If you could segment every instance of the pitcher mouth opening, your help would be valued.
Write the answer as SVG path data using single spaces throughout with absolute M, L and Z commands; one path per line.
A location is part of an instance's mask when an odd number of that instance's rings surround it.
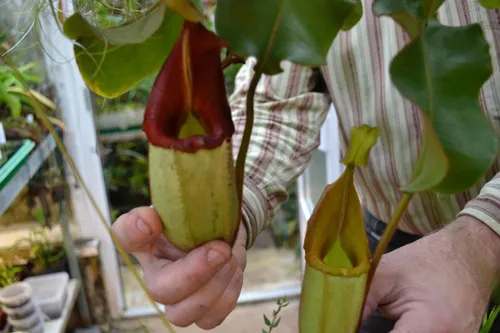
M 189 153 L 193 153 L 200 149 L 214 149 L 218 147 L 225 141 L 229 141 L 235 131 L 227 96 L 221 61 L 221 50 L 228 45 L 216 35 L 205 28 L 202 24 L 185 21 L 181 34 L 157 77 L 148 101 L 142 127 L 150 143 L 157 146 Z

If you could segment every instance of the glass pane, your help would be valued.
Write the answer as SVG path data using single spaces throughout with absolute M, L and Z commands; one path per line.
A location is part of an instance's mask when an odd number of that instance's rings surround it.
M 326 153 L 318 150 L 316 150 L 313 154 L 311 161 L 305 172 L 306 188 L 306 194 L 307 198 L 311 200 L 312 205 L 314 206 L 320 198 L 323 191 L 328 182 L 327 175 L 327 162 Z
M 300 236 L 298 218 L 297 188 L 295 183 L 289 190 L 289 199 L 280 209 L 275 215 L 269 225 L 257 238 L 252 248 L 248 251 L 247 258 L 247 267 L 245 273 L 242 298 L 244 299 L 246 294 L 253 294 L 257 293 L 264 297 L 270 292 L 276 292 L 280 290 L 290 289 L 299 290 L 301 281 L 300 258 Z

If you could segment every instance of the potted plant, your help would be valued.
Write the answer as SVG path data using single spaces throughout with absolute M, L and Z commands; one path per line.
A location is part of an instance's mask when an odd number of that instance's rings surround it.
M 31 231 L 31 235 L 30 238 L 24 238 L 19 240 L 15 243 L 14 248 L 29 248 L 29 252 L 26 264 L 22 273 L 22 278 L 42 275 L 60 272 L 69 272 L 69 268 L 67 258 L 63 246 L 57 242 L 52 242 L 49 240 L 47 228 L 36 228 Z
M 456 89 L 440 89 L 437 93 L 446 93 L 443 98 L 429 98 L 433 103 L 421 103 L 426 105 L 417 105 L 426 112 L 428 107 L 431 107 L 432 117 L 426 125 L 425 138 L 436 144 L 424 145 L 423 153 L 432 154 L 433 161 L 436 160 L 434 167 L 417 167 L 412 178 L 426 183 L 411 184 L 413 187 L 406 187 L 403 199 L 391 220 L 390 228 L 388 228 L 373 258 L 368 258 L 367 253 L 363 248 L 362 251 L 357 251 L 359 249 L 358 244 L 362 244 L 356 240 L 361 239 L 365 236 L 361 212 L 358 198 L 354 195 L 345 196 L 345 200 L 350 197 L 349 203 L 342 203 L 337 196 L 328 196 L 330 200 L 320 201 L 317 208 L 325 212 L 323 220 L 330 222 L 331 218 L 326 214 L 333 209 L 330 206 L 340 203 L 341 208 L 349 205 L 355 208 L 351 216 L 344 216 L 339 226 L 336 237 L 329 238 L 329 235 L 324 232 L 325 228 L 318 228 L 308 233 L 311 236 L 306 238 L 306 252 L 312 253 L 314 261 L 316 263 L 328 262 L 328 267 L 315 267 L 308 264 L 309 271 L 314 279 L 304 284 L 312 288 L 303 289 L 303 296 L 306 296 L 301 300 L 301 323 L 309 324 L 312 317 L 320 317 L 323 321 L 320 324 L 326 330 L 332 331 L 324 324 L 326 309 L 336 305 L 334 302 L 338 301 L 342 305 L 346 300 L 356 302 L 353 307 L 339 307 L 340 311 L 337 314 L 339 324 L 345 328 L 344 332 L 353 332 L 358 324 L 365 295 L 368 290 L 373 274 L 391 236 L 391 232 L 395 230 L 399 219 L 405 210 L 414 192 L 433 190 L 437 188 L 452 194 L 472 184 L 466 183 L 472 178 L 477 179 L 487 167 L 480 163 L 487 162 L 487 158 L 477 159 L 478 167 L 477 170 L 462 173 L 457 171 L 456 174 L 450 173 L 451 167 L 461 165 L 456 157 L 457 151 L 468 147 L 460 147 L 457 140 L 456 146 L 451 147 L 445 146 L 446 150 L 442 146 L 456 141 L 450 140 L 450 137 L 464 138 L 466 134 L 471 134 L 466 131 L 454 131 L 443 127 L 439 121 L 443 119 L 445 113 L 447 120 L 453 116 L 447 111 L 458 108 L 463 105 L 466 106 L 476 101 L 470 101 L 471 103 L 455 103 L 450 108 L 444 103 L 433 104 L 437 101 L 455 101 L 456 97 L 453 93 L 457 93 Z M 243 143 L 239 153 L 235 173 L 238 194 L 241 202 L 245 166 L 244 163 L 252 130 L 255 92 L 262 73 L 273 74 L 280 72 L 279 62 L 283 60 L 293 60 L 304 65 L 317 66 L 324 62 L 325 54 L 329 48 L 324 48 L 333 42 L 333 40 L 340 29 L 347 30 L 354 26 L 360 18 L 359 16 L 364 11 L 352 1 L 350 8 L 340 15 L 338 4 L 331 3 L 331 6 L 337 6 L 336 8 L 330 8 L 342 17 L 335 18 L 337 21 L 332 23 L 333 17 L 321 7 L 316 7 L 315 10 L 289 12 L 297 7 L 283 6 L 272 12 L 266 7 L 269 20 L 267 25 L 259 25 L 264 27 L 259 33 L 249 33 L 247 23 L 253 21 L 260 21 L 264 19 L 261 11 L 262 7 L 260 3 L 249 2 L 246 4 L 248 11 L 235 10 L 235 6 L 243 6 L 242 4 L 235 1 L 220 2 L 217 21 L 219 22 L 219 36 L 233 46 L 234 51 L 245 56 L 254 56 L 259 59 L 255 67 L 255 73 L 250 84 L 250 89 L 246 99 L 248 107 L 246 108 L 247 113 L 247 125 L 242 141 Z M 159 40 L 167 34 L 155 34 L 151 31 L 148 38 L 153 42 L 150 43 L 142 37 L 141 44 L 134 41 L 116 41 L 115 45 L 124 46 L 113 48 L 114 55 L 119 54 L 120 51 L 125 55 L 123 57 L 105 58 L 107 45 L 103 43 L 100 52 L 95 52 L 93 55 L 85 52 L 75 52 L 75 57 L 79 60 L 93 57 L 94 62 L 89 61 L 84 63 L 95 63 L 95 67 L 98 67 L 99 71 L 96 71 L 92 66 L 82 66 L 83 61 L 78 61 L 83 76 L 86 77 L 86 81 L 93 91 L 99 91 L 102 95 L 114 96 L 123 93 L 137 83 L 137 77 L 142 76 L 141 69 L 143 73 L 151 72 L 151 68 L 144 67 L 160 67 L 163 60 L 144 62 L 143 67 L 130 65 L 130 61 L 135 59 L 142 59 L 141 57 L 126 57 L 129 54 L 128 46 L 137 48 L 145 45 L 144 53 L 151 54 L 150 44 Z M 416 71 L 408 71 L 409 67 L 417 68 L 413 59 L 406 59 L 408 55 L 403 49 L 394 59 L 401 60 L 400 66 L 394 70 L 399 82 L 412 83 L 412 86 L 418 87 L 409 93 L 402 94 L 410 100 L 413 95 L 421 96 L 425 89 L 419 87 L 420 81 L 431 82 L 433 79 L 440 79 L 438 83 L 447 88 L 451 81 L 447 76 L 439 75 L 438 69 L 444 68 L 439 61 L 449 66 L 449 55 L 455 56 L 464 50 L 449 50 L 441 53 L 447 56 L 437 60 L 434 54 L 421 61 L 423 64 L 427 58 L 432 58 L 435 72 L 426 67 L 427 71 L 421 70 L 422 76 L 419 75 L 416 80 L 408 74 Z M 430 30 L 439 28 L 439 29 L 449 29 L 451 35 L 450 39 L 461 40 L 460 38 L 464 32 L 461 27 L 444 27 L 439 25 L 434 13 L 442 2 L 440 2 L 437 7 L 432 6 L 431 10 L 418 10 L 418 16 L 413 11 L 404 14 L 408 16 L 407 18 L 415 22 L 426 36 L 431 35 L 433 31 Z M 88 45 L 96 46 L 95 41 L 102 38 L 100 32 L 93 32 L 94 36 L 89 31 L 98 31 L 75 13 L 74 16 L 67 19 L 65 25 L 67 31 L 72 31 L 70 38 L 76 40 L 79 44 L 75 46 L 83 49 Z M 345 273 L 348 268 L 343 266 L 350 266 L 349 258 L 346 258 L 345 251 L 339 243 L 344 230 L 349 230 L 349 236 L 344 243 L 352 253 L 358 252 L 363 255 L 358 261 L 363 263 L 363 272 L 349 272 L 352 276 L 346 276 L 347 274 L 337 274 L 337 268 L 342 269 L 342 273 Z M 348 188 L 351 193 L 356 194 L 353 182 L 354 167 L 366 165 L 366 155 L 356 158 L 348 155 L 349 158 L 346 160 L 350 170 L 345 173 L 346 177 L 341 179 L 343 183 L 338 182 L 337 184 L 345 184 L 343 187 Z M 318 287 L 323 287 L 321 284 L 326 281 L 332 281 L 328 287 L 335 287 L 336 290 L 341 291 L 332 299 L 321 299 L 324 295 Z M 303 23 L 304 29 L 301 31 L 307 38 L 297 41 L 297 35 L 295 30 L 285 28 L 291 26 L 291 21 L 293 24 Z M 412 45 L 421 45 L 421 53 L 427 52 L 430 49 L 427 47 L 424 49 L 420 38 L 414 31 L 410 31 L 409 36 L 414 42 Z M 321 18 L 325 23 L 331 23 L 338 28 L 332 30 L 331 34 L 326 34 L 323 24 L 309 24 L 314 18 L 316 23 L 321 23 Z M 157 16 L 153 14 L 161 13 L 161 8 L 157 7 L 147 13 L 143 19 L 157 20 Z M 462 61 L 459 64 L 467 63 L 485 64 L 484 54 L 480 54 L 470 61 Z M 106 74 L 119 67 L 121 75 L 113 83 Z M 162 180 L 159 176 L 170 175 L 162 172 L 165 170 L 158 168 L 156 176 L 154 172 L 151 173 L 157 177 L 151 184 L 158 184 Z M 370 132 L 374 133 L 373 128 L 368 129 L 364 139 L 358 141 L 358 147 L 366 148 L 367 144 L 361 145 L 359 142 L 370 142 L 373 138 L 366 138 Z M 331 251 L 327 256 L 319 256 L 316 248 L 330 247 Z M 482 138 L 489 141 L 493 136 L 487 129 L 481 129 Z M 297 48 L 291 46 L 298 45 L 305 51 L 301 55 L 308 59 L 297 59 Z M 477 94 L 477 89 L 469 89 L 468 94 L 462 94 L 460 97 L 465 99 Z M 483 145 L 489 149 L 484 155 L 492 156 L 496 154 L 496 147 Z M 394 17 L 399 24 L 400 8 L 391 8 Z M 355 282 L 359 292 L 356 296 L 352 291 L 344 287 L 347 285 L 354 285 Z M 442 186 L 442 180 L 450 175 L 453 177 L 451 181 L 444 183 L 446 185 L 453 184 L 453 187 Z M 387 11 L 383 12 L 380 7 L 375 16 L 388 16 Z M 191 210 L 196 211 L 198 202 L 191 199 Z M 193 20 L 193 12 L 186 10 L 185 17 Z M 344 221 L 354 220 L 350 223 L 354 227 L 346 229 Z M 127 256 L 116 241 L 116 246 L 125 259 Z M 476 45 L 483 41 L 476 30 Z M 301 331 L 308 332 L 311 331 L 308 325 L 301 326 Z M 428 150 L 428 147 L 439 147 L 439 152 Z M 266 320 L 266 324 L 271 328 L 275 327 L 273 322 Z M 162 316 L 161 317 L 166 327 L 170 328 L 168 321 Z M 157 116 L 151 117 L 152 125 L 156 125 Z M 103 214 L 100 214 L 103 225 L 107 225 Z M 152 305 L 158 309 L 154 300 L 149 294 Z M 192 101 L 187 98 L 184 106 L 188 106 Z M 153 102 L 160 101 L 162 96 L 152 99 Z M 72 169 L 77 176 L 79 174 L 73 165 Z M 165 201 L 170 206 L 176 208 L 170 201 Z M 458 74 L 462 73 L 461 68 L 455 69 Z M 337 327 L 334 321 L 328 326 Z M 467 50 L 474 49 L 467 43 Z M 128 24 L 124 28 L 134 27 L 134 25 Z M 402 28 L 414 28 L 412 24 Z M 200 219 L 200 223 L 206 223 L 206 219 Z M 346 279 L 354 276 L 353 282 Z M 183 95 L 191 95 L 188 84 L 188 93 Z M 444 138 L 448 139 L 447 142 L 438 140 Z M 312 54 L 306 54 L 306 50 L 310 50 Z M 486 47 L 480 49 L 487 53 Z M 179 154 L 188 154 L 189 153 L 180 151 Z M 303 300 L 311 301 L 305 305 Z M 479 140 L 474 140 L 475 143 L 481 144 Z M 195 181 L 193 186 L 200 186 Z M 236 14 L 243 15 L 244 20 Z M 318 16 L 313 18 L 306 14 Z M 81 22 L 80 26 L 75 26 L 76 23 Z M 164 25 L 158 23 L 159 29 Z M 311 223 L 309 225 L 318 225 L 319 223 Z M 132 34 L 124 34 L 130 38 Z M 155 207 L 162 208 L 161 205 L 155 205 Z M 125 66 L 124 62 L 127 61 L 129 65 Z M 185 70 L 184 74 L 192 72 Z M 421 80 L 427 74 L 426 80 Z M 447 155 L 450 150 L 453 154 Z M 344 212 L 343 209 L 338 209 L 340 212 Z M 173 222 L 176 223 L 179 221 L 174 219 Z M 134 268 L 129 262 L 129 267 Z M 241 21 L 245 24 L 237 24 Z M 166 43 L 158 43 L 164 46 Z M 102 84 L 106 78 L 106 84 Z M 171 108 L 177 111 L 179 108 Z M 158 153 L 164 153 L 163 151 L 157 151 Z M 324 269 L 316 274 L 316 271 Z M 162 315 L 161 311 L 158 310 L 159 314 Z M 188 45 L 179 43 L 178 45 Z M 155 167 L 154 163 L 149 163 Z M 339 327 L 339 332 L 343 329 Z M 165 52 L 158 54 L 164 55 Z M 412 55 L 419 53 L 413 52 Z M 190 78 L 185 79 L 188 82 Z M 99 210 L 95 204 L 96 210 Z M 136 275 L 140 281 L 139 275 Z M 466 174 L 469 178 L 464 177 Z M 432 24 L 428 24 L 432 20 Z M 189 200 L 185 200 L 189 204 Z M 167 19 L 164 19 L 167 22 Z
M 63 246 L 57 243 L 53 243 L 48 240 L 46 231 L 43 228 L 42 231 L 35 231 L 34 236 L 36 240 L 32 244 L 32 259 L 29 261 L 27 266 L 30 271 L 30 276 L 35 276 L 61 272 L 69 272 L 67 259 Z

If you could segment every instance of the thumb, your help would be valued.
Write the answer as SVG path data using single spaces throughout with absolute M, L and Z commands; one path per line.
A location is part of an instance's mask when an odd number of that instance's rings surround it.
M 393 329 L 389 333 L 420 333 L 424 332 L 429 333 L 441 332 L 445 332 L 447 330 L 441 330 L 437 324 L 429 319 L 429 314 L 424 314 L 417 310 L 408 309 L 410 310 L 404 312 L 395 325 Z
M 363 311 L 363 320 L 366 320 L 370 315 L 374 313 L 377 308 L 380 304 L 384 304 L 389 302 L 389 298 L 394 288 L 395 284 L 396 277 L 394 272 L 390 269 L 390 264 L 383 258 L 377 268 L 374 275 L 367 297 Z
M 163 226 L 159 217 L 154 209 L 149 207 L 140 207 L 132 210 L 128 213 L 120 216 L 112 225 L 112 230 L 115 235 L 126 251 L 130 253 L 145 252 L 149 251 L 152 245 L 162 233 Z

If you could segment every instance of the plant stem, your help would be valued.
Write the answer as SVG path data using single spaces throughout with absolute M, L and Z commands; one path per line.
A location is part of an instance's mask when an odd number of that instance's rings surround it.
M 243 196 L 243 188 L 246 156 L 248 151 L 254 120 L 254 98 L 257 86 L 261 76 L 263 73 L 265 65 L 271 54 L 272 48 L 282 19 L 286 1 L 281 1 L 280 7 L 266 46 L 265 52 L 261 59 L 258 60 L 255 66 L 255 72 L 253 76 L 247 93 L 246 108 L 247 117 L 246 118 L 245 128 L 236 163 L 236 182 L 240 207 L 240 215 Z
M 289 305 L 288 300 L 286 296 L 283 298 L 278 300 L 277 302 L 278 306 L 277 310 L 273 311 L 273 317 L 272 321 L 269 322 L 269 325 L 267 325 L 267 318 L 264 314 L 265 324 L 269 327 L 269 331 L 265 332 L 267 333 L 271 333 L 272 332 L 274 328 L 278 326 L 281 319 L 281 317 L 278 317 L 279 312 L 280 314 L 281 309 Z
M 223 61 L 222 60 L 221 66 L 223 70 L 230 66 L 230 65 L 237 64 L 241 64 L 245 63 L 245 59 L 242 57 L 235 55 L 230 52 L 227 52 L 227 54 Z
M 263 71 L 263 66 L 256 65 L 256 68 L 248 90 L 246 102 L 246 116 L 245 127 L 236 163 L 236 184 L 239 204 L 241 209 L 243 194 L 243 189 L 245 170 L 245 163 L 253 128 L 254 118 L 254 98 L 257 86 Z
M 282 306 L 280 305 L 273 316 L 273 317 L 270 327 L 269 325 L 269 329 L 268 333 L 271 333 L 273 331 L 275 323 L 276 323 L 277 317 L 280 312 L 282 308 Z
M 405 211 L 414 193 L 404 193 L 404 194 L 390 220 L 377 246 L 375 253 L 372 258 L 370 271 L 368 276 L 367 285 L 367 291 L 368 291 L 372 281 L 374 274 L 379 263 L 389 243 L 397 229 L 398 224 L 400 219 Z
M 73 160 L 67 151 L 62 141 L 52 125 L 50 121 L 40 105 L 38 100 L 33 96 L 26 82 L 8 56 L 1 55 L 2 59 L 12 68 L 18 78 L 23 84 L 27 90 L 30 98 L 33 101 L 36 113 L 42 123 L 49 131 L 55 141 L 57 147 L 62 153 L 74 175 L 84 190 L 91 203 L 91 204 L 96 211 L 101 222 L 108 232 L 113 242 L 126 264 L 133 274 L 139 283 L 141 288 L 145 293 L 150 302 L 159 315 L 161 320 L 170 333 L 175 333 L 175 331 L 162 312 L 153 298 L 148 291 L 146 286 L 133 264 L 128 255 L 108 224 L 106 218 L 95 200 L 78 170 Z
M 363 303 L 363 308 L 364 308 L 373 278 L 378 265 L 389 243 L 397 229 L 398 224 L 400 219 L 405 211 L 414 193 L 404 193 L 384 232 L 381 237 L 377 246 L 371 262 L 371 266 L 368 275 L 365 291 Z M 361 317 L 358 322 L 358 327 L 356 331 L 360 331 L 359 330 L 362 323 Z

